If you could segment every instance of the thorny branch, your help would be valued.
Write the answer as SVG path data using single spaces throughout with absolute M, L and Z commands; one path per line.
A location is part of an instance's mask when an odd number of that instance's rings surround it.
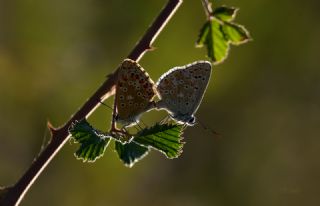
M 114 73 L 108 76 L 108 78 L 89 99 L 73 116 L 66 124 L 58 128 L 54 128 L 49 122 L 48 124 L 52 137 L 48 145 L 35 161 L 31 165 L 24 175 L 20 178 L 16 184 L 9 188 L 7 192 L 0 201 L 0 206 L 18 206 L 34 182 L 66 142 L 69 138 L 68 127 L 76 120 L 80 120 L 91 115 L 99 105 L 100 102 L 108 98 L 114 94 L 114 89 L 117 76 L 117 70 Z M 139 61 L 144 54 L 150 49 L 153 42 L 178 8 L 182 2 L 182 0 L 168 0 L 166 5 L 141 39 L 128 56 L 128 58 Z

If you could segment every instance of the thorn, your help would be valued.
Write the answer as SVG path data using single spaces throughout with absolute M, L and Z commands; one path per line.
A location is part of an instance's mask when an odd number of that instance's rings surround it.
M 156 47 L 150 46 L 146 49 L 149 51 L 153 51 L 157 49 Z
M 48 128 L 50 132 L 52 137 L 57 133 L 57 129 L 53 126 L 49 120 L 47 122 L 47 128 Z

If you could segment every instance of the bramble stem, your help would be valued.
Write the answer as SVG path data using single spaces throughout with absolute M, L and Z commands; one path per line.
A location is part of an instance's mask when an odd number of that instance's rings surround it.
M 117 71 L 108 76 L 108 78 L 97 90 L 71 118 L 67 123 L 59 128 L 55 128 L 48 122 L 48 127 L 52 133 L 52 137 L 48 145 L 14 186 L 13 185 L 0 201 L 0 206 L 18 206 L 32 185 L 46 167 L 66 142 L 69 138 L 68 129 L 72 122 L 85 118 L 90 116 L 100 104 L 99 103 L 105 100 L 114 94 L 115 83 L 117 79 Z M 162 30 L 166 24 L 171 18 L 182 2 L 182 0 L 168 0 L 166 5 L 138 43 L 137 44 L 128 56 L 128 58 L 139 61 L 144 54 L 150 49 L 152 44 L 158 35 Z
M 212 4 L 213 3 L 209 2 L 209 0 L 201 0 L 202 2 L 202 4 L 204 8 L 204 10 L 208 19 L 210 19 L 210 16 L 211 18 L 213 12 L 212 9 Z

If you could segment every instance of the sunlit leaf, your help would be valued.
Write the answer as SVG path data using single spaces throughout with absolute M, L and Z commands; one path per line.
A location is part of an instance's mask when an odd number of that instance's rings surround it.
M 216 8 L 213 13 L 213 16 L 223 21 L 232 21 L 236 16 L 238 9 L 233 7 L 222 6 L 217 8 Z
M 149 128 L 147 128 L 141 131 L 137 134 L 133 140 L 135 142 L 141 145 L 155 149 L 165 154 L 168 158 L 172 159 L 173 158 L 177 158 L 182 152 L 182 148 L 184 144 L 181 140 L 182 140 L 181 134 L 182 136 L 183 127 L 182 125 L 170 124 L 157 124 Z
M 69 132 L 76 143 L 80 143 L 80 145 L 79 149 L 75 152 L 75 156 L 79 159 L 83 160 L 83 162 L 93 162 L 104 154 L 105 150 L 109 143 L 111 136 L 107 135 L 102 132 L 95 129 L 84 119 L 84 120 L 74 122 L 69 129 Z
M 241 25 L 230 23 L 225 22 L 223 26 L 222 25 L 222 30 L 225 36 L 231 43 L 236 45 L 244 43 L 251 39 L 248 31 Z
M 207 55 L 211 60 L 214 64 L 218 64 L 224 61 L 227 57 L 229 50 L 230 44 L 237 45 L 244 43 L 251 39 L 249 33 L 244 26 L 232 22 L 234 19 L 238 10 L 238 9 L 231 7 L 222 6 L 215 9 L 213 13 L 204 25 L 200 31 L 196 45 L 197 47 L 201 47 L 206 46 L 207 50 Z
M 149 150 L 150 149 L 146 147 L 138 144 L 132 141 L 133 142 L 122 144 L 121 142 L 115 141 L 115 149 L 117 152 L 119 157 L 123 162 L 126 166 L 131 167 L 137 162 L 143 158 L 148 154 Z
M 223 61 L 227 56 L 229 48 L 228 40 L 226 39 L 225 39 L 224 35 L 221 30 L 221 25 L 217 19 L 213 18 L 206 22 L 206 23 L 201 30 L 197 43 L 197 47 L 201 47 L 206 46 L 207 48 L 207 54 L 210 59 L 216 64 L 217 64 Z

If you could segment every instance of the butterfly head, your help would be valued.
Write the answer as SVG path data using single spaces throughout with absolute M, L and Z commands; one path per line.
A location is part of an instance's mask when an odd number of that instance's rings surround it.
M 196 119 L 194 115 L 180 114 L 175 114 L 177 115 L 173 115 L 172 118 L 177 121 L 181 123 L 186 124 L 189 126 L 191 126 L 195 125 L 196 121 Z

